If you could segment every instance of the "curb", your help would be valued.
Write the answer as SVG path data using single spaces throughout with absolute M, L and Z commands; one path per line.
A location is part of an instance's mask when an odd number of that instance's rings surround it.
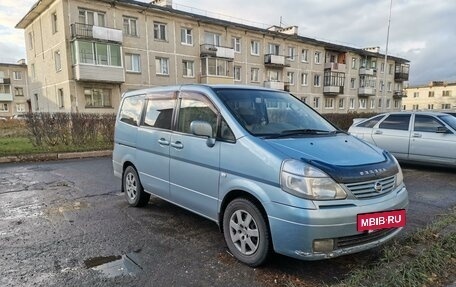
M 0 157 L 0 163 L 28 162 L 45 161 L 59 160 L 74 159 L 88 158 L 101 157 L 107 157 L 112 156 L 112 150 L 102 150 L 100 151 L 73 152 L 63 153 L 54 153 L 32 154 L 27 154 L 23 155 L 11 156 Z

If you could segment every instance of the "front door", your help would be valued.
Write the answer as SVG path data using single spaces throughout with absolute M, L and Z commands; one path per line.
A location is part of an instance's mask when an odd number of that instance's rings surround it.
M 170 188 L 172 201 L 179 205 L 184 207 L 208 218 L 217 219 L 218 192 L 220 169 L 219 165 L 220 159 L 220 142 L 216 142 L 215 146 L 209 147 L 207 144 L 207 138 L 196 136 L 191 133 L 190 126 L 191 122 L 195 120 L 200 120 L 208 122 L 213 126 L 213 135 L 215 138 L 216 132 L 218 113 L 210 101 L 202 94 L 191 92 L 182 92 L 179 97 L 180 101 L 176 131 L 171 137 L 170 148 Z

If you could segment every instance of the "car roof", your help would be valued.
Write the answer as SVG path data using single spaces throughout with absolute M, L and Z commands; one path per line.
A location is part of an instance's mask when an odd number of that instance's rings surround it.
M 423 111 L 401 111 L 399 112 L 395 112 L 383 113 L 380 115 L 384 115 L 389 114 L 387 115 L 394 114 L 408 114 L 425 115 L 435 115 L 433 116 L 442 115 L 448 115 L 447 113 L 441 112 Z

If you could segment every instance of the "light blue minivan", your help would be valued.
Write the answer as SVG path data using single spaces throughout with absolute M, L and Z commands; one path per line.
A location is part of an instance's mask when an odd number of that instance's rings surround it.
M 324 259 L 361 251 L 377 246 L 397 235 L 405 225 L 375 225 L 379 220 L 363 220 L 362 224 L 373 223 L 368 228 L 360 229 L 360 215 L 376 215 L 406 209 L 409 201 L 400 166 L 392 155 L 338 129 L 307 105 L 286 92 L 248 86 L 228 86 L 185 85 L 179 86 L 160 87 L 124 93 L 116 122 L 113 166 L 115 175 L 122 178 L 122 189 L 130 206 L 143 206 L 147 204 L 151 194 L 216 222 L 222 231 L 229 250 L 238 260 L 252 267 L 263 263 L 271 251 L 304 260 Z

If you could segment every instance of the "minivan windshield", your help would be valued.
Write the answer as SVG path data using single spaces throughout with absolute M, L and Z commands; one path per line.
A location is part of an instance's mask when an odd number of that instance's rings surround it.
M 335 134 L 338 130 L 315 111 L 290 94 L 285 92 L 264 90 L 215 88 L 215 92 L 238 121 L 247 131 L 256 136 L 275 138 L 282 137 Z

